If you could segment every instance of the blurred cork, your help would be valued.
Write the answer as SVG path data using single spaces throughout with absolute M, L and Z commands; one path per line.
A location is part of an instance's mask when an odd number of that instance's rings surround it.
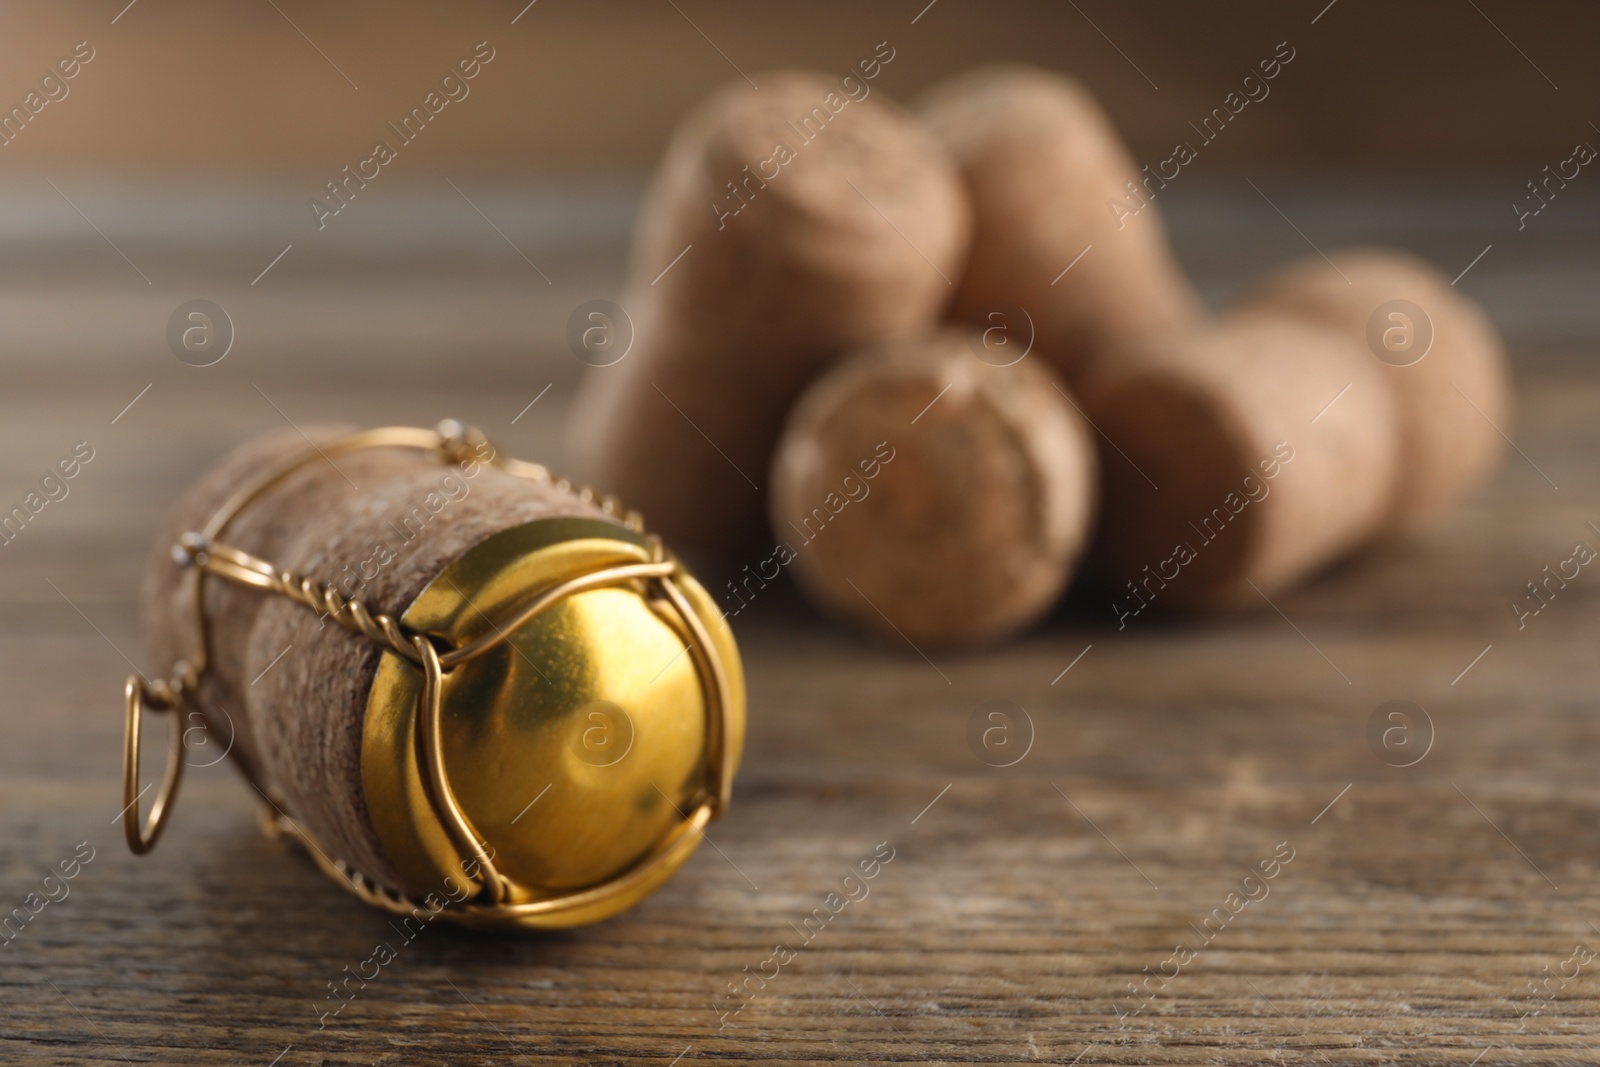
M 1336 329 L 1366 347 L 1398 402 L 1400 423 L 1400 462 L 1385 528 L 1394 533 L 1427 525 L 1486 481 L 1504 452 L 1512 418 L 1511 384 L 1501 339 L 1483 311 L 1431 266 L 1410 256 L 1382 249 L 1348 249 L 1331 253 L 1332 264 L 1320 257 L 1307 258 L 1272 275 L 1242 302 L 1239 312 L 1289 314 Z
M 918 103 L 922 118 L 958 160 L 972 199 L 974 220 L 972 249 L 956 295 L 951 317 L 988 329 L 1002 327 L 1012 334 L 1034 337 L 1036 351 L 1071 382 L 1103 352 L 1194 319 L 1200 304 L 1168 249 L 1156 199 L 1166 181 L 1138 168 L 1095 99 L 1075 80 L 1020 64 L 979 67 L 934 87 Z
M 637 331 L 633 350 L 619 363 L 589 371 L 570 420 L 572 453 L 582 479 L 625 498 L 646 513 L 665 539 L 679 548 L 724 554 L 755 542 L 764 531 L 766 472 L 787 411 L 807 384 L 847 349 L 916 334 L 934 322 L 949 299 L 968 236 L 968 209 L 954 164 L 917 122 L 863 79 L 853 89 L 817 73 L 783 72 L 758 75 L 759 92 L 741 81 L 721 90 L 689 115 L 674 136 L 647 196 L 634 250 L 627 308 Z
M 1123 625 L 1149 607 L 1224 608 L 1257 604 L 1314 572 L 1370 537 L 1385 519 L 1398 466 L 1399 426 L 1395 402 L 1365 346 L 1339 332 L 1281 316 L 1251 313 L 1152 340 L 1116 354 L 1085 381 L 1081 394 L 1084 410 L 1109 443 L 1101 452 L 1105 504 L 1095 552 L 1117 598 L 1112 608 Z
M 954 647 L 998 640 L 1037 620 L 1059 599 L 1086 541 L 1095 502 L 1095 457 L 1087 428 L 1050 371 L 1034 358 L 992 367 L 975 356 L 982 343 L 973 330 L 950 328 L 933 335 L 864 351 L 839 364 L 808 391 L 787 424 L 773 468 L 772 520 L 776 535 L 792 545 L 798 582 L 819 605 L 893 641 Z

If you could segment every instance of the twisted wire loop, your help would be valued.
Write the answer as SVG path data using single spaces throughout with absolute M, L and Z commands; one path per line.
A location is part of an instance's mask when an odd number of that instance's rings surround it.
M 388 427 L 354 433 L 325 445 L 235 493 L 200 531 L 183 534 L 172 556 L 192 577 L 194 654 L 173 666 L 170 678 L 151 682 L 136 673 L 127 679 L 123 826 L 130 850 L 139 855 L 152 850 L 171 813 L 182 775 L 183 731 L 174 726 L 166 771 L 147 820 L 140 822 L 138 783 L 141 721 L 144 711 L 175 712 L 198 703 L 197 691 L 209 661 L 209 630 L 204 610 L 203 579 L 207 575 L 290 599 L 416 665 L 423 679 L 417 719 L 418 753 L 424 794 L 469 875 L 480 879 L 478 894 L 451 909 L 469 921 L 494 922 L 538 917 L 604 902 L 646 880 L 727 807 L 733 759 L 729 744 L 731 697 L 727 675 L 702 622 L 674 580 L 683 573 L 655 535 L 646 533 L 638 511 L 625 511 L 619 500 L 553 477 L 544 465 L 498 456 L 478 430 L 447 419 L 434 430 Z M 552 606 L 579 592 L 625 585 L 641 592 L 650 608 L 684 640 L 706 693 L 707 750 L 705 790 L 695 809 L 644 859 L 606 884 L 553 898 L 514 902 L 518 887 L 495 867 L 490 850 L 458 802 L 445 768 L 441 702 L 446 673 L 510 640 L 510 635 Z M 646 539 L 648 562 L 613 565 L 572 578 L 540 592 L 505 624 L 463 646 L 441 649 L 434 639 L 339 593 L 331 583 L 321 583 L 217 540 L 243 508 L 308 464 L 357 449 L 405 446 L 430 451 L 448 463 L 488 463 L 512 475 L 545 484 L 596 507 Z M 271 804 L 274 812 L 263 811 L 263 827 L 271 836 L 295 838 L 324 872 L 365 902 L 396 914 L 412 914 L 429 905 L 382 885 L 324 850 L 301 823 L 290 817 L 246 761 L 239 768 Z

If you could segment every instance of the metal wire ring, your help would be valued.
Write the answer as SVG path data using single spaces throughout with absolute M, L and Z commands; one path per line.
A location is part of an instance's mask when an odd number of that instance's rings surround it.
M 152 849 L 165 827 L 176 799 L 183 772 L 183 732 L 177 722 L 173 723 L 168 761 L 161 785 L 147 819 L 141 824 L 138 812 L 138 803 L 145 790 L 136 790 L 139 775 L 140 753 L 140 730 L 147 694 L 145 683 L 140 674 L 129 675 L 125 685 L 126 731 L 124 751 L 123 797 L 125 804 L 122 814 L 122 821 L 128 846 L 134 854 L 143 854 Z M 160 701 L 152 701 L 149 711 L 175 712 L 182 702 L 181 697 L 163 707 Z

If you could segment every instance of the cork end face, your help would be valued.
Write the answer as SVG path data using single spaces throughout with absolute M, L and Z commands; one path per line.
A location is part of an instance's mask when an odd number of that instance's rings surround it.
M 650 562 L 647 544 L 621 527 L 592 520 L 556 518 L 515 527 L 483 542 L 449 565 L 408 609 L 401 621 L 451 649 L 505 631 L 505 642 L 446 671 L 441 700 L 442 747 L 449 788 L 500 873 L 514 885 L 510 904 L 525 906 L 582 897 L 573 907 L 519 915 L 512 925 L 561 926 L 600 920 L 631 906 L 663 883 L 693 853 L 696 834 L 660 854 L 707 795 L 707 767 L 714 748 L 731 750 L 730 774 L 743 740 L 744 690 L 731 635 L 693 579 L 678 578 L 678 588 L 707 632 L 728 678 L 730 730 L 717 742 L 710 713 L 714 705 L 681 624 L 636 581 L 573 592 L 517 626 L 520 611 L 555 585 L 602 569 Z M 418 719 L 421 672 L 392 653 L 383 659 L 369 697 L 362 753 L 363 781 L 375 828 L 409 895 L 442 894 L 463 882 L 463 856 L 453 847 L 425 784 Z M 587 892 L 625 881 L 624 892 Z
M 987 366 L 976 354 L 983 346 L 965 330 L 949 329 L 936 336 L 860 354 L 818 383 L 791 420 L 773 470 L 773 524 L 794 558 L 798 579 L 816 602 L 897 644 L 903 640 L 945 647 L 980 644 L 1004 637 L 1051 609 L 1072 575 L 1094 508 L 1094 471 L 1087 431 L 1049 373 L 1035 360 Z

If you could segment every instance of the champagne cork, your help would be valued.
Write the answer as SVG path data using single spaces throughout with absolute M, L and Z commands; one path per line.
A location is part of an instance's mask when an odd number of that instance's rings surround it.
M 974 235 L 969 261 L 959 284 L 951 316 L 986 329 L 1002 328 L 1014 338 L 1033 338 L 1037 351 L 1071 382 L 1100 353 L 1193 320 L 1201 305 L 1168 249 L 1156 200 L 1166 181 L 1136 165 L 1098 104 L 1079 83 L 1056 74 L 1019 65 L 995 65 L 967 72 L 931 89 L 920 102 L 919 113 L 960 164 L 973 203 Z
M 1399 431 L 1396 405 L 1366 348 L 1340 332 L 1279 316 L 1256 314 L 1222 319 L 1203 328 L 1145 341 L 1097 367 L 1081 389 L 1083 410 L 1109 443 L 1100 452 L 1105 505 L 1095 553 L 1114 594 L 1113 610 L 1123 626 L 1149 608 L 1224 608 L 1257 605 L 1358 545 L 1382 523 L 1397 472 Z
M 908 639 L 917 645 L 962 646 L 998 640 L 1036 620 L 1055 605 L 1087 540 L 1095 499 L 1095 462 L 1088 430 L 1050 370 L 1033 359 L 1000 368 L 974 357 L 975 333 L 959 327 L 938 333 L 863 351 L 838 364 L 808 390 L 786 426 L 773 468 L 772 525 L 790 552 L 799 583 L 818 605 L 894 642 Z
M 287 596 L 202 573 L 205 649 L 196 638 L 193 569 L 224 549 L 194 537 L 239 489 L 288 471 L 238 511 L 216 540 L 336 590 L 339 602 L 355 601 L 432 637 L 439 648 L 514 625 L 515 610 L 543 587 L 528 576 L 649 558 L 648 540 L 615 513 L 565 486 L 510 474 L 489 443 L 471 435 L 459 456 L 405 446 L 339 451 L 351 428 L 319 425 L 265 435 L 228 454 L 184 495 L 156 546 L 143 589 L 143 615 L 155 664 L 204 664 L 184 711 L 199 711 L 214 745 L 227 748 L 273 814 L 309 838 L 318 859 L 337 862 L 384 890 L 419 900 L 474 881 L 471 866 L 443 862 L 449 846 L 437 827 L 414 825 L 416 754 L 407 747 L 414 732 L 381 720 L 399 708 L 411 722 L 421 671 L 368 635 Z M 444 773 L 502 873 L 518 885 L 509 902 L 527 906 L 624 876 L 697 804 L 709 733 L 701 679 L 671 629 L 659 623 L 632 587 L 609 586 L 567 596 L 506 637 L 497 650 L 448 670 L 442 704 Z M 729 680 L 732 751 L 742 743 L 743 688 L 732 640 L 702 589 L 681 573 L 674 579 L 708 626 Z M 629 759 L 585 752 L 602 709 L 629 741 Z M 529 925 L 563 925 L 600 918 L 632 902 L 613 902 L 530 917 Z M 636 672 L 663 672 L 650 686 L 617 666 L 610 642 L 640 659 Z
M 764 532 L 765 476 L 783 419 L 803 388 L 844 350 L 914 334 L 938 318 L 951 293 L 968 235 L 968 209 L 953 163 L 913 119 L 862 79 L 841 83 L 818 74 L 786 72 L 760 75 L 758 92 L 741 81 L 719 92 L 686 117 L 666 152 L 645 202 L 634 249 L 627 309 L 636 329 L 632 350 L 616 364 L 589 370 L 570 420 L 570 451 L 584 480 L 623 497 L 651 517 L 653 527 L 679 549 L 726 555 L 757 542 Z
M 1437 518 L 1488 479 L 1504 451 L 1512 420 L 1511 384 L 1502 342 L 1484 312 L 1430 265 L 1407 255 L 1380 249 L 1351 249 L 1332 253 L 1337 270 L 1320 257 L 1308 258 L 1273 275 L 1246 298 L 1239 310 L 1288 314 L 1319 322 L 1359 341 L 1371 354 L 1396 398 L 1400 415 L 1400 465 L 1386 524 L 1388 533 L 1420 528 Z

